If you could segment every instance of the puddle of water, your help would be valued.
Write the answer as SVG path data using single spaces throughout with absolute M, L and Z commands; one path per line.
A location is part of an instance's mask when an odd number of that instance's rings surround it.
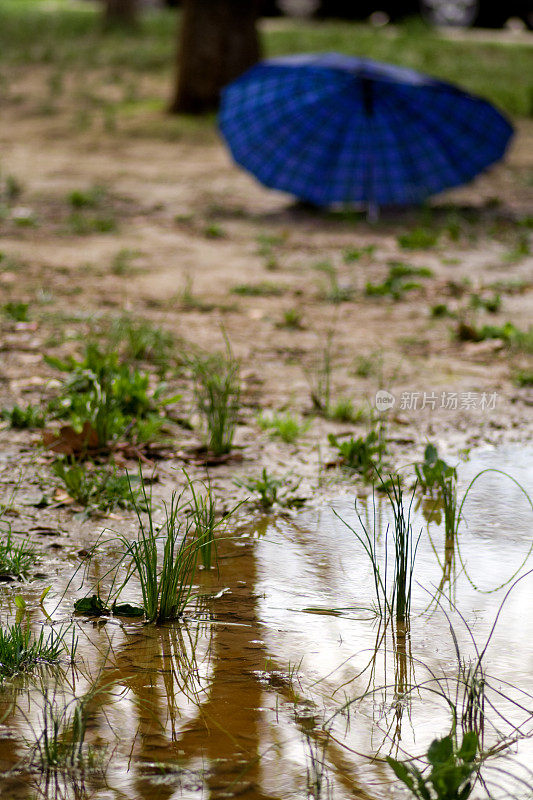
M 435 523 L 428 528 L 420 510 L 413 514 L 414 531 L 422 530 L 416 561 L 410 630 L 381 626 L 376 615 L 372 572 L 361 545 L 341 520 L 357 525 L 353 504 L 343 500 L 319 512 L 304 512 L 295 520 L 261 520 L 237 539 L 220 544 L 220 574 L 200 574 L 203 599 L 182 623 L 157 627 L 122 620 L 78 621 L 77 669 L 49 670 L 35 680 L 17 679 L 0 693 L 0 796 L 17 800 L 41 797 L 148 800 L 221 800 L 230 796 L 256 800 L 319 798 L 382 800 L 407 795 L 391 783 L 391 772 L 382 759 L 391 752 L 399 757 L 424 754 L 432 739 L 450 731 L 449 698 L 457 702 L 457 648 L 467 663 L 485 645 L 509 585 L 494 591 L 514 574 L 531 547 L 533 512 L 519 486 L 503 476 L 488 472 L 476 483 L 465 505 L 452 579 L 438 605 L 430 601 L 443 577 L 444 533 Z M 533 619 L 529 613 L 533 579 L 529 574 L 516 585 L 503 606 L 483 661 L 486 673 L 485 748 L 493 745 L 519 725 L 521 734 L 533 733 Z M 89 771 L 71 771 L 66 779 L 51 772 L 46 783 L 41 772 L 29 766 L 30 742 L 42 741 L 43 711 L 55 698 L 57 708 L 73 708 L 72 697 L 83 698 L 87 712 L 87 740 L 96 755 Z M 493 465 L 512 474 L 533 497 L 533 451 L 510 449 L 480 452 L 460 468 L 460 495 L 480 470 Z M 518 784 L 515 776 L 529 779 L 526 768 L 533 763 L 533 741 L 526 736 L 512 748 L 512 759 L 495 759 L 485 776 L 503 787 L 495 797 L 532 797 L 532 790 Z M 24 592 L 36 630 L 43 618 L 37 606 L 43 582 L 36 581 Z M 79 582 L 73 582 L 53 618 L 69 620 L 72 596 L 79 596 Z M 62 593 L 73 572 L 56 558 L 54 592 Z M 93 578 L 105 574 L 112 556 L 104 548 L 93 566 Z M 376 517 L 383 533 L 391 517 L 385 502 L 376 500 Z M 362 514 L 374 515 L 372 500 L 358 503 Z M 4 610 L 13 587 L 1 587 Z M 487 796 L 480 785 L 471 797 Z M 377 546 L 384 553 L 384 532 Z M 519 574 L 533 566 L 533 556 Z

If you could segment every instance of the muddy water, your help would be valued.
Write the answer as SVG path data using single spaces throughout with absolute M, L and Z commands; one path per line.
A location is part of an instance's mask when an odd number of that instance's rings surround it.
M 445 548 L 443 527 L 413 506 L 413 529 L 421 534 L 416 560 L 410 627 L 384 626 L 376 614 L 372 572 L 362 546 L 343 521 L 361 531 L 352 501 L 335 502 L 321 511 L 306 512 L 293 519 L 259 520 L 220 544 L 220 572 L 199 573 L 199 600 L 182 623 L 157 627 L 117 619 L 77 621 L 78 643 L 76 666 L 44 671 L 37 679 L 7 683 L 0 697 L 0 797 L 21 800 L 37 797 L 168 800 L 172 798 L 278 800 L 406 797 L 382 760 L 391 752 L 401 757 L 421 755 L 434 737 L 450 731 L 452 705 L 462 706 L 457 654 L 468 664 L 490 639 L 483 661 L 487 684 L 485 707 L 485 749 L 519 738 L 505 754 L 488 762 L 485 776 L 496 797 L 532 797 L 527 767 L 533 764 L 533 746 L 527 735 L 533 732 L 533 620 L 531 614 L 533 556 L 523 565 L 533 538 L 533 512 L 520 487 L 501 474 L 489 472 L 476 481 L 463 508 L 464 519 L 456 546 Z M 45 775 L 30 762 L 37 738 L 42 744 L 43 714 L 47 707 L 74 709 L 72 697 L 84 698 L 91 758 L 86 769 Z M 493 466 L 511 473 L 533 497 L 533 451 L 512 449 L 476 453 L 460 469 L 460 497 L 478 471 Z M 385 501 L 358 499 L 360 517 L 380 530 L 376 550 L 384 558 L 391 513 Z M 69 621 L 73 597 L 81 594 L 76 579 L 59 606 L 45 602 L 55 621 Z M 44 615 L 36 607 L 41 588 L 38 581 L 27 590 L 30 618 L 37 631 Z M 104 546 L 91 576 L 103 575 L 115 554 Z M 58 560 L 56 596 L 61 596 L 72 571 Z M 4 610 L 13 590 L 2 587 Z M 480 785 L 473 797 L 488 795 Z M 509 587 L 521 576 L 503 604 Z

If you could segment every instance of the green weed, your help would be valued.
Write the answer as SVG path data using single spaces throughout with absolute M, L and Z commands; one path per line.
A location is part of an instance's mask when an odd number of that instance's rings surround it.
M 284 311 L 283 314 L 282 321 L 278 323 L 279 327 L 286 328 L 290 330 L 297 330 L 302 329 L 302 313 L 299 309 L 295 308 L 291 308 Z
M 365 292 L 367 296 L 389 296 L 396 301 L 401 299 L 405 293 L 412 290 L 421 288 L 421 284 L 417 281 L 405 280 L 408 278 L 414 277 L 421 278 L 430 278 L 433 274 L 430 269 L 422 267 L 421 268 L 413 267 L 402 262 L 391 262 L 389 265 L 389 273 L 383 282 L 379 284 L 366 283 Z
M 478 326 L 461 318 L 458 322 L 455 333 L 457 339 L 461 341 L 473 341 L 478 342 L 490 339 L 500 339 L 513 349 L 526 352 L 533 352 L 533 326 L 526 331 L 517 328 L 512 322 L 507 322 L 502 325 L 488 325 Z
M 258 502 L 263 510 L 268 511 L 276 505 L 286 507 L 290 507 L 301 506 L 304 502 L 302 498 L 297 497 L 294 493 L 297 489 L 300 483 L 294 484 L 289 480 L 278 478 L 268 473 L 267 469 L 264 467 L 259 477 L 249 477 L 242 480 L 238 480 L 234 481 L 235 485 L 244 488 L 255 495 L 258 495 Z
M 262 430 L 268 430 L 272 435 L 277 436 L 287 443 L 293 443 L 305 433 L 309 428 L 310 422 L 303 422 L 298 418 L 289 413 L 278 413 L 266 414 L 262 412 L 257 416 L 257 421 Z
M 36 550 L 29 544 L 28 540 L 22 541 L 18 544 L 14 541 L 11 530 L 7 530 L 7 535 L 5 539 L 0 539 L 0 576 L 5 578 L 22 579 L 27 577 L 38 556 Z
M 327 416 L 331 403 L 331 380 L 333 368 L 333 342 L 334 334 L 333 330 L 328 330 L 326 337 L 326 342 L 323 348 L 319 351 L 317 363 L 313 371 L 307 371 L 306 375 L 310 388 L 311 401 L 314 409 L 318 412 Z
M 66 631 L 62 630 L 57 633 L 52 629 L 46 637 L 42 627 L 38 637 L 33 637 L 29 626 L 23 627 L 21 623 L 17 622 L 0 628 L 0 677 L 5 678 L 23 672 L 29 672 L 39 665 L 48 665 L 57 663 L 67 647 L 65 640 Z
M 88 469 L 85 465 L 67 458 L 56 461 L 53 465 L 53 472 L 62 482 L 69 496 L 86 508 L 89 513 L 96 512 L 109 512 L 116 508 L 125 509 L 131 509 L 139 502 L 138 493 L 132 490 L 130 478 L 125 474 L 120 474 L 115 468 L 111 471 L 106 467 Z
M 220 225 L 216 223 L 211 223 L 205 227 L 203 232 L 205 237 L 209 239 L 217 239 L 226 238 L 226 233 Z
M 174 338 L 171 332 L 143 320 L 136 320 L 127 314 L 114 320 L 111 325 L 108 332 L 109 348 L 118 351 L 124 361 L 139 361 L 150 362 L 160 367 L 165 367 L 169 364 L 171 351 L 174 344 Z
M 369 355 L 359 355 L 356 359 L 354 372 L 356 376 L 363 378 L 368 378 L 372 376 L 378 376 L 381 374 L 383 367 L 383 356 L 381 352 L 378 351 L 370 353 Z
M 418 483 L 423 492 L 428 493 L 433 495 L 441 490 L 444 482 L 450 479 L 457 480 L 457 469 L 448 465 L 444 460 L 439 458 L 437 448 L 431 443 L 426 446 L 424 453 L 424 461 L 414 467 Z
M 74 209 L 92 209 L 100 207 L 106 198 L 106 192 L 104 188 L 98 185 L 97 185 L 85 190 L 74 190 L 69 193 L 67 197 L 68 204 Z
M 232 288 L 232 293 L 243 296 L 281 296 L 286 289 L 278 284 L 266 281 L 263 281 L 255 284 L 240 284 Z
M 117 231 L 117 224 L 115 219 L 109 215 L 98 215 L 79 212 L 72 212 L 68 218 L 68 224 L 69 232 L 75 235 L 84 236 L 101 233 L 111 233 Z
M 190 361 L 190 365 L 194 382 L 194 391 L 198 410 L 204 421 L 204 434 L 207 447 L 215 455 L 227 454 L 231 449 L 239 412 L 241 387 L 239 362 L 234 357 L 228 342 L 226 352 L 194 356 Z
M 344 285 L 339 282 L 338 275 L 338 271 L 330 261 L 323 261 L 314 265 L 314 269 L 322 273 L 328 277 L 329 285 L 323 292 L 323 298 L 329 302 L 336 304 L 349 301 L 353 298 L 355 291 L 353 287 L 348 285 Z
M 161 411 L 165 404 L 172 402 L 177 398 L 162 399 L 166 386 L 162 383 L 151 389 L 150 376 L 120 362 L 117 353 L 103 351 L 95 343 L 89 343 L 81 360 L 70 359 L 65 361 L 46 356 L 47 363 L 69 375 L 58 396 L 49 405 L 50 412 L 59 418 L 66 419 L 77 429 L 81 430 L 85 422 L 89 422 L 96 433 L 99 447 L 104 448 L 119 437 L 136 438 L 141 441 L 146 441 L 159 433 L 164 422 Z
M 15 429 L 22 429 L 43 428 L 46 422 L 46 417 L 42 410 L 38 407 L 30 404 L 23 408 L 15 404 L 12 408 L 1 409 L 0 416 L 9 422 L 11 427 Z
M 389 756 L 386 760 L 395 774 L 418 800 L 466 800 L 471 795 L 479 769 L 478 754 L 478 738 L 476 732 L 470 731 L 465 733 L 460 747 L 457 746 L 451 734 L 440 739 L 435 739 L 430 746 L 427 754 L 430 770 L 426 775 L 411 762 L 401 762 Z
M 18 322 L 29 322 L 29 303 L 16 301 L 9 301 L 2 306 L 4 314 L 12 320 Z
M 327 418 L 338 422 L 351 423 L 356 423 L 361 421 L 365 416 L 365 411 L 361 408 L 355 409 L 352 399 L 346 398 L 339 398 L 331 406 L 327 415 Z
M 210 570 L 217 561 L 216 540 L 217 529 L 226 522 L 229 516 L 234 513 L 238 506 L 234 507 L 231 511 L 217 519 L 216 499 L 210 486 L 202 483 L 200 491 L 196 490 L 193 482 L 189 480 L 187 475 L 189 487 L 192 497 L 188 511 L 192 520 L 199 552 L 199 556 L 204 569 Z
M 343 467 L 360 475 L 369 481 L 374 482 L 385 466 L 384 461 L 388 451 L 383 429 L 374 427 L 366 435 L 355 438 L 351 435 L 350 439 L 340 440 L 333 434 L 329 434 L 328 439 L 330 445 L 337 449 L 338 455 Z
M 533 385 L 533 369 L 524 368 L 516 370 L 513 375 L 513 380 L 516 385 L 520 387 L 527 387 Z
M 129 275 L 134 274 L 137 270 L 133 263 L 140 255 L 139 251 L 126 248 L 122 248 L 114 256 L 111 263 L 111 273 L 118 276 Z
M 369 257 L 373 256 L 377 248 L 376 245 L 371 244 L 371 245 L 364 246 L 359 248 L 348 248 L 343 251 L 343 259 L 346 264 L 352 263 L 360 260 L 365 257 Z
M 476 311 L 479 310 L 484 310 L 490 313 L 496 313 L 501 310 L 502 300 L 500 293 L 495 293 L 490 297 L 485 297 L 475 293 L 470 296 L 469 304 L 470 308 Z
M 430 315 L 434 318 L 453 317 L 457 315 L 449 309 L 447 304 L 443 303 L 439 303 L 432 306 L 430 310 Z
M 400 248 L 412 250 L 417 249 L 427 249 L 435 247 L 438 242 L 440 235 L 439 231 L 430 230 L 424 227 L 418 227 L 397 237 L 397 241 Z

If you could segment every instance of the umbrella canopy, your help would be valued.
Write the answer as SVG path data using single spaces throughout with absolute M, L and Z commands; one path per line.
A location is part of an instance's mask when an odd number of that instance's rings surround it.
M 512 126 L 491 104 L 456 87 L 410 70 L 369 60 L 331 53 L 292 56 L 261 61 L 223 90 L 219 124 L 235 160 L 267 186 L 288 192 L 321 207 L 337 203 L 357 203 L 373 205 L 402 205 L 418 203 L 430 195 L 467 182 L 489 165 L 502 157 L 513 131 Z

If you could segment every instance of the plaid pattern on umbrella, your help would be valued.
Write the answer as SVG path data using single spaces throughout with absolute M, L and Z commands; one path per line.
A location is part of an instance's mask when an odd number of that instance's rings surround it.
M 512 126 L 491 104 L 456 87 L 404 68 L 332 53 L 328 54 L 295 56 L 266 60 L 253 67 L 224 90 L 219 118 L 220 128 L 236 161 L 255 175 L 266 186 L 285 191 L 319 206 L 341 203 L 388 205 L 415 204 L 442 190 L 465 183 L 503 156 L 513 131 Z

